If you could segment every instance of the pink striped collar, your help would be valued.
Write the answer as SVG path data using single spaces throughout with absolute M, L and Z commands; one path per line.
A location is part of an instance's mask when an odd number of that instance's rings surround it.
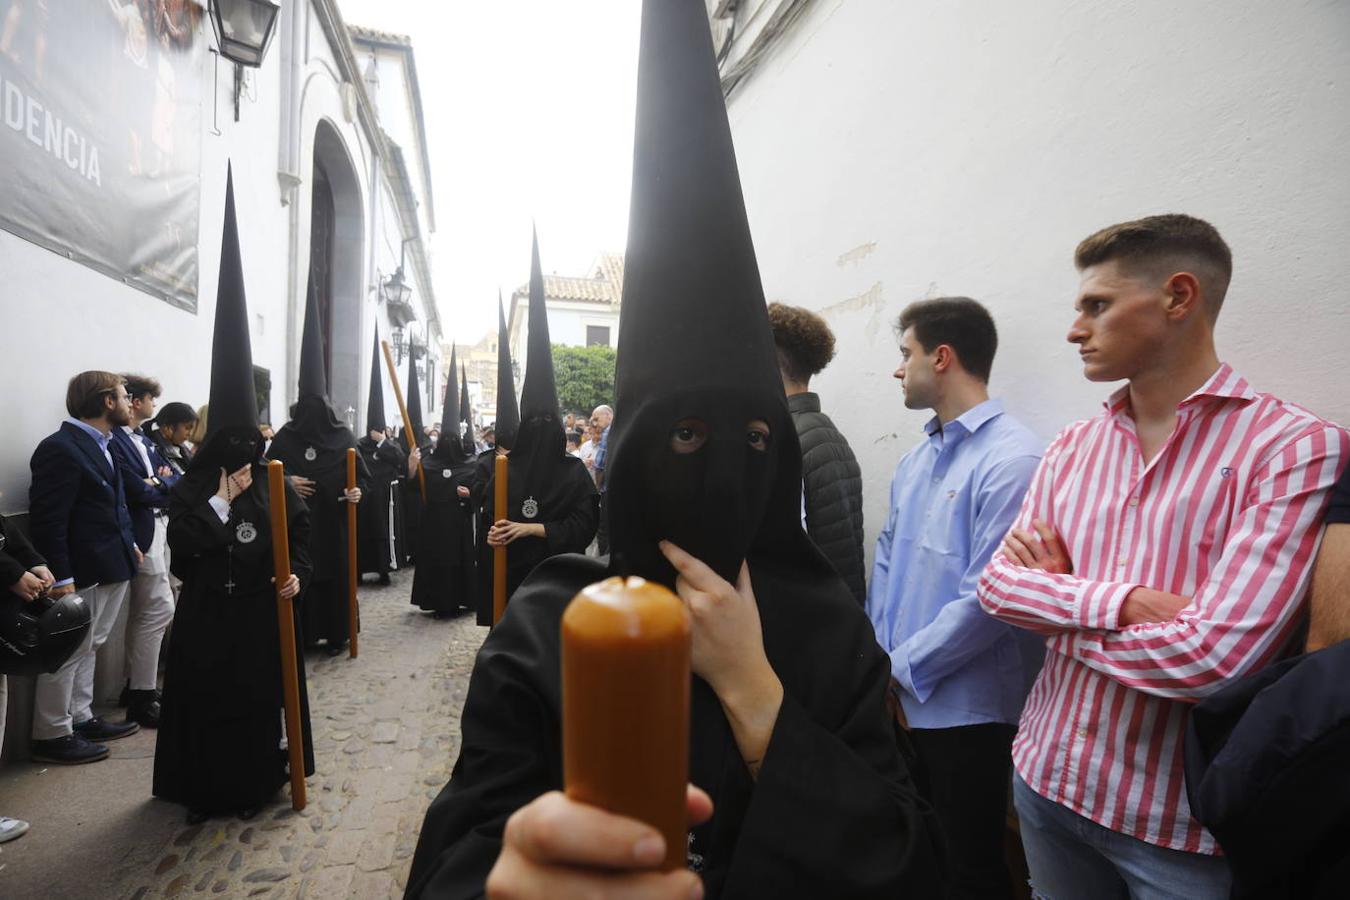
M 1227 363 L 1221 363 L 1207 381 L 1178 405 L 1178 410 L 1207 398 L 1230 399 L 1248 402 L 1256 399 L 1257 395 L 1245 378 L 1240 375 Z M 1109 414 L 1114 416 L 1128 411 L 1130 407 L 1129 396 L 1129 385 L 1127 384 L 1112 393 L 1103 405 Z

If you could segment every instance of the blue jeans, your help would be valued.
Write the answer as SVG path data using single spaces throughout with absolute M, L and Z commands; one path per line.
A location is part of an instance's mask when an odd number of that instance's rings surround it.
M 1036 793 L 1017 774 L 1013 776 L 1013 797 L 1035 897 L 1041 900 L 1228 900 L 1232 874 L 1224 858 L 1163 848 L 1104 827 Z

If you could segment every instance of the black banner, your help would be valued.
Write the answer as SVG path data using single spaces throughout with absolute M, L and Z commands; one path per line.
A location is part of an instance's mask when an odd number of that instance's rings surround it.
M 189 310 L 196 310 L 203 64 L 206 41 L 202 7 L 191 0 L 0 0 L 0 227 Z

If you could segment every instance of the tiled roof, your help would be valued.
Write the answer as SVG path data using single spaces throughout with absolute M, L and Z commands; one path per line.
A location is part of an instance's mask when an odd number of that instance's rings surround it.
M 578 277 L 551 275 L 544 275 L 545 299 L 565 301 L 616 305 L 621 302 L 624 260 L 621 254 L 600 254 L 590 277 Z M 513 292 L 513 300 L 528 296 L 529 287 L 527 282 Z
M 353 40 L 366 42 L 388 44 L 411 47 L 412 41 L 410 36 L 361 26 L 349 25 L 348 30 Z

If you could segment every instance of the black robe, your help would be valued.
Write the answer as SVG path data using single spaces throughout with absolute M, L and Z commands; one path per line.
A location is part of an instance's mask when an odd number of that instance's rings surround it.
M 416 468 L 411 475 L 407 475 L 406 454 L 402 481 L 399 487 L 402 510 L 401 525 L 403 540 L 400 550 L 400 562 L 404 565 L 414 565 L 420 540 L 420 523 L 425 503 L 422 496 L 421 481 Z M 423 460 L 430 456 L 432 448 L 429 443 L 420 447 Z M 400 449 L 408 446 L 405 438 Z
M 538 523 L 545 525 L 546 537 L 521 537 L 507 546 L 507 598 L 511 598 L 531 571 L 546 558 L 569 553 L 583 553 L 594 537 L 598 522 L 598 495 L 583 463 L 574 457 L 560 456 L 547 479 L 538 479 L 546 486 L 537 495 L 532 492 L 518 494 L 511 482 L 519 477 L 515 459 L 507 476 L 511 492 L 509 521 Z M 486 543 L 487 532 L 497 517 L 493 506 L 495 451 L 489 451 L 479 457 L 480 474 L 485 468 L 488 473 L 477 496 L 475 507 L 479 517 L 477 541 L 478 561 L 478 602 L 477 625 L 492 626 L 493 606 L 494 548 Z M 532 517 L 525 514 L 525 500 L 534 500 L 538 512 Z
M 394 440 L 386 440 L 378 444 L 367 435 L 358 441 L 357 446 L 371 477 L 369 495 L 363 498 L 359 508 L 359 532 L 358 561 L 360 574 L 373 573 L 385 575 L 396 565 L 395 551 L 391 553 L 391 521 L 395 521 L 399 512 L 395 507 L 398 481 L 406 472 L 406 458 Z
M 806 565 L 800 570 L 750 559 L 750 568 L 761 615 L 766 655 L 785 688 L 783 701 L 757 782 L 750 778 L 717 698 L 703 679 L 694 677 L 691 699 L 691 781 L 715 798 L 713 820 L 692 830 L 688 857 L 701 871 L 709 898 L 923 898 L 940 896 L 939 869 L 926 809 L 901 762 L 884 703 L 890 661 L 877 645 L 869 624 L 845 589 L 817 594 L 801 590 L 800 584 L 820 581 Z M 453 900 L 482 896 L 486 876 L 498 857 L 506 818 L 539 795 L 562 786 L 559 630 L 562 611 L 579 589 L 608 575 L 603 561 L 571 555 L 548 560 L 527 578 L 477 657 L 462 717 L 462 748 L 449 782 L 428 809 L 404 896 Z
M 428 499 L 421 516 L 417 556 L 420 562 L 416 568 L 410 602 L 423 610 L 439 612 L 454 612 L 462 608 L 472 608 L 475 602 L 474 583 L 475 572 L 473 521 L 469 498 L 460 497 L 457 490 L 461 486 L 472 489 L 476 475 L 476 465 L 473 461 L 453 462 L 432 456 L 424 460 Z
M 307 646 L 326 640 L 330 647 L 340 647 L 349 639 L 348 582 L 348 531 L 346 501 L 341 499 L 346 486 L 346 448 L 334 441 L 327 447 L 291 429 L 290 423 L 278 431 L 267 452 L 268 458 L 283 461 L 287 476 L 298 475 L 315 481 L 315 492 L 304 500 L 311 512 L 310 546 L 313 574 L 311 582 L 303 587 L 299 605 Z M 357 485 L 365 495 L 372 480 L 363 459 L 357 454 Z
M 184 479 L 174 488 L 167 535 L 174 573 L 183 583 L 173 621 L 154 762 L 153 795 L 208 812 L 234 811 L 267 803 L 287 780 L 286 756 L 279 748 L 283 733 L 280 653 L 266 468 L 255 464 L 252 487 L 233 502 L 228 522 L 222 523 L 207 499 L 214 493 L 213 479 Z M 304 586 L 311 576 L 309 541 L 310 514 L 303 500 L 288 486 L 286 500 L 291 569 Z M 297 647 L 306 775 L 315 771 L 303 658 Z

